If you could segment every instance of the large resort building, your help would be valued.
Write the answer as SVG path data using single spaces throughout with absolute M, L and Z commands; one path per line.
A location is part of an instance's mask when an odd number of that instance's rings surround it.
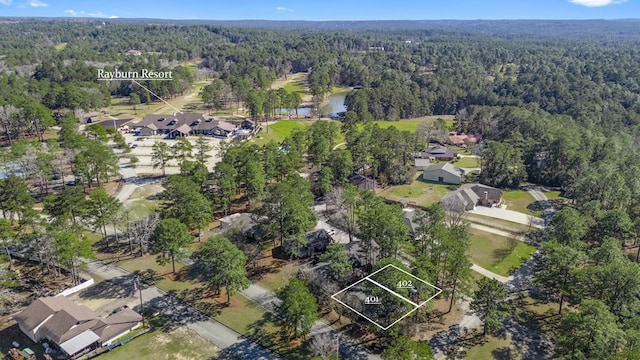
M 240 122 L 236 121 L 222 120 L 207 116 L 201 113 L 175 113 L 173 114 L 150 114 L 145 116 L 141 121 L 134 125 L 134 132 L 141 136 L 164 135 L 170 138 L 185 136 L 202 135 L 223 138 L 230 138 L 237 137 L 241 139 L 246 139 L 256 134 L 259 128 L 252 120 L 245 119 Z

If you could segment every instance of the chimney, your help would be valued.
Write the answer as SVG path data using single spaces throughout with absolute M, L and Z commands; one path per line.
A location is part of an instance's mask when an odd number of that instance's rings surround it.
M 486 201 L 488 201 L 488 192 L 486 191 L 484 191 L 483 195 L 483 199 Z

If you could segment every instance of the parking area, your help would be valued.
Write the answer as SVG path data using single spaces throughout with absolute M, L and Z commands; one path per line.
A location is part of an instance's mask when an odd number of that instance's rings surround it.
M 171 146 L 177 141 L 174 139 L 168 139 L 163 136 L 156 136 L 142 137 L 131 134 L 123 134 L 127 143 L 131 145 L 131 151 L 128 156 L 136 156 L 139 160 L 135 167 L 136 172 L 140 175 L 158 175 L 162 174 L 162 168 L 153 168 L 152 161 L 153 145 L 157 142 L 164 142 Z M 210 171 L 219 160 L 218 152 L 219 144 L 223 141 L 230 141 L 211 137 L 205 137 L 209 142 L 213 149 L 209 153 L 210 157 L 207 161 L 207 167 Z M 179 164 L 173 159 L 166 168 L 166 175 L 179 173 Z M 196 136 L 186 138 L 195 146 Z

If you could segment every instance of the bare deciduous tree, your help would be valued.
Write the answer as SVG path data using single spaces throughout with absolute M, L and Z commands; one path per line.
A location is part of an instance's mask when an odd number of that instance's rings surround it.
M 155 230 L 160 220 L 160 213 L 154 213 L 138 221 L 132 223 L 129 229 L 129 235 L 130 241 L 138 244 L 140 251 L 140 255 L 143 256 L 145 251 L 148 247 L 148 243 L 151 236 Z
M 324 360 L 328 360 L 329 356 L 337 351 L 336 347 L 337 343 L 332 337 L 330 333 L 324 332 L 326 333 L 321 333 L 314 336 L 310 344 L 312 352 L 316 355 L 321 357 Z
M 447 222 L 448 226 L 460 225 L 463 224 L 465 211 L 464 206 L 462 203 L 451 198 L 445 198 L 441 203 L 444 209 L 447 214 Z

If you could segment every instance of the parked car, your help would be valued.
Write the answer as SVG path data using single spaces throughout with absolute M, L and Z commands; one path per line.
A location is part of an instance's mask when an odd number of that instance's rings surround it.
M 134 144 L 130 147 L 133 148 L 137 148 L 138 146 L 138 144 Z
M 143 137 L 139 137 L 135 139 L 137 140 L 135 141 L 144 141 L 147 139 Z

